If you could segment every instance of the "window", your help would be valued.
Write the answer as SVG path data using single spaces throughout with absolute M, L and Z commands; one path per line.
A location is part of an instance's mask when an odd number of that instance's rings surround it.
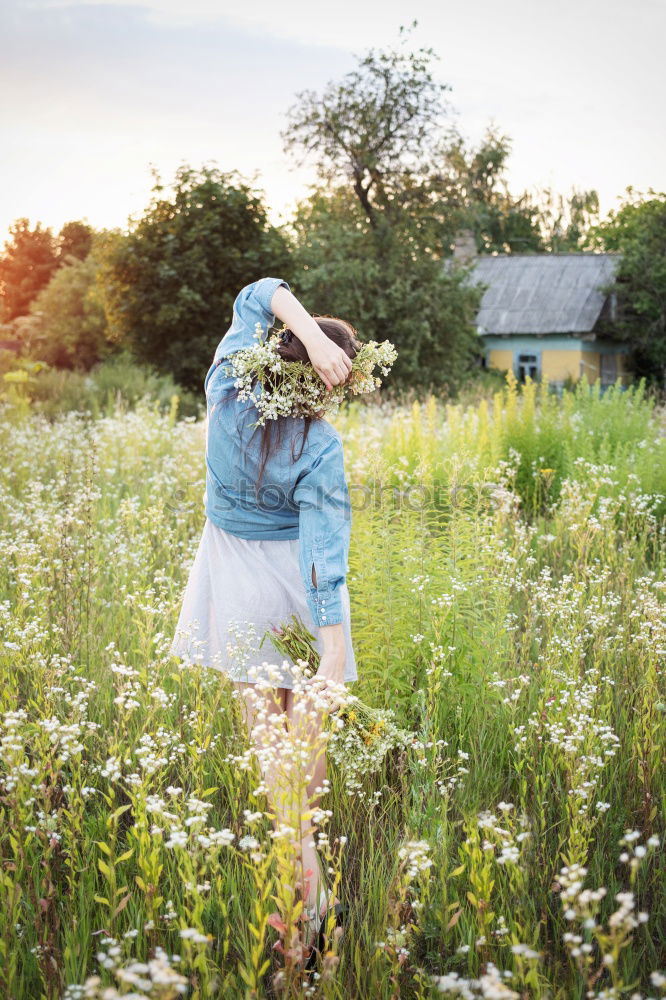
M 516 360 L 516 376 L 521 383 L 524 383 L 527 377 L 533 380 L 538 380 L 540 372 L 540 353 L 518 353 Z

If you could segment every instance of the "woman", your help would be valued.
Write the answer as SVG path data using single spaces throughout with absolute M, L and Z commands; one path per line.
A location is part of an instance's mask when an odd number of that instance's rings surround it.
M 218 346 L 204 383 L 207 402 L 205 525 L 184 596 L 172 652 L 190 663 L 194 660 L 229 673 L 241 697 L 250 734 L 256 714 L 272 713 L 277 725 L 293 718 L 294 703 L 290 671 L 279 668 L 279 681 L 259 711 L 254 683 L 259 676 L 265 679 L 266 661 L 280 663 L 284 656 L 258 643 L 266 632 L 297 614 L 314 635 L 321 657 L 318 676 L 340 683 L 358 678 L 351 638 L 349 597 L 346 580 L 350 524 L 349 495 L 344 475 L 342 442 L 337 431 L 318 413 L 302 417 L 280 417 L 256 428 L 257 408 L 238 397 L 233 371 L 225 362 L 235 353 L 264 341 L 277 316 L 286 326 L 278 351 L 286 361 L 308 361 L 329 390 L 346 382 L 360 344 L 351 325 L 331 317 L 313 318 L 292 294 L 286 281 L 268 276 L 245 286 L 234 301 L 232 324 Z M 302 870 L 312 872 L 305 900 L 314 934 L 330 903 L 320 893 L 318 855 L 309 834 L 301 839 Z M 313 755 L 313 776 L 307 790 L 310 803 L 325 777 L 325 757 Z

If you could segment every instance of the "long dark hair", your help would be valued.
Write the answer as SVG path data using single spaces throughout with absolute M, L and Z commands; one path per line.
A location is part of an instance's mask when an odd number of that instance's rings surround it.
M 343 349 L 348 356 L 353 359 L 362 346 L 355 328 L 349 323 L 336 317 L 327 316 L 312 316 L 326 336 Z M 255 428 L 253 435 L 259 430 L 261 434 L 259 470 L 255 488 L 258 491 L 269 457 L 282 445 L 285 423 L 285 417 L 279 417 L 268 421 L 263 426 Z M 286 328 L 281 332 L 277 351 L 285 361 L 310 363 L 308 354 L 302 342 L 290 329 Z M 296 437 L 292 441 L 291 448 L 292 460 L 296 461 L 303 453 L 312 421 L 319 418 L 313 415 L 303 417 L 303 429 L 300 435 L 300 450 L 296 455 Z M 237 398 L 239 390 L 235 389 L 224 397 L 224 402 L 229 402 Z M 269 376 L 263 379 L 267 389 L 273 388 Z
M 355 328 L 345 321 L 331 316 L 313 316 L 315 320 L 326 336 L 343 349 L 348 356 L 353 359 L 361 346 Z M 268 459 L 281 446 L 284 429 L 284 419 L 279 417 L 275 420 L 268 420 L 261 428 L 260 462 L 257 485 L 261 482 Z M 310 363 L 308 354 L 303 344 L 291 330 L 287 328 L 282 331 L 277 351 L 285 361 Z M 312 421 L 319 418 L 315 416 L 305 416 L 303 420 L 300 449 L 296 455 L 296 440 L 292 440 L 292 460 L 296 461 L 303 453 Z M 272 388 L 270 376 L 264 379 L 267 390 Z

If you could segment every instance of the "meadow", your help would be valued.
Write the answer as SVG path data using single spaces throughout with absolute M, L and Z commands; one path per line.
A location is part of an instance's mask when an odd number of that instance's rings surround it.
M 213 669 L 184 665 L 168 654 L 182 592 L 203 525 L 204 422 L 144 398 L 131 407 L 118 400 L 99 413 L 34 414 L 6 404 L 1 417 L 0 743 L 0 993 L 11 1000 L 258 997 L 396 998 L 658 998 L 666 993 L 665 587 L 666 442 L 663 413 L 637 388 L 600 391 L 584 383 L 559 397 L 542 387 L 509 385 L 492 397 L 454 406 L 430 398 L 414 405 L 352 405 L 334 419 L 344 438 L 353 512 L 349 583 L 359 679 L 350 692 L 367 704 L 394 713 L 367 731 L 358 768 L 330 761 L 329 784 L 316 815 L 322 860 L 349 911 L 343 936 L 333 935 L 318 975 L 304 983 L 291 949 L 300 915 L 288 885 L 297 860 L 289 830 L 276 831 L 229 682 Z M 387 736 L 395 726 L 411 736 L 392 743 Z

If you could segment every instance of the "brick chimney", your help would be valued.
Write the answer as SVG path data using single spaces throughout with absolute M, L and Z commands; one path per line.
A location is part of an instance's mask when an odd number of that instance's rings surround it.
M 466 265 L 474 261 L 477 256 L 476 241 L 472 230 L 468 229 L 462 229 L 456 234 L 453 252 L 453 259 L 462 265 Z

